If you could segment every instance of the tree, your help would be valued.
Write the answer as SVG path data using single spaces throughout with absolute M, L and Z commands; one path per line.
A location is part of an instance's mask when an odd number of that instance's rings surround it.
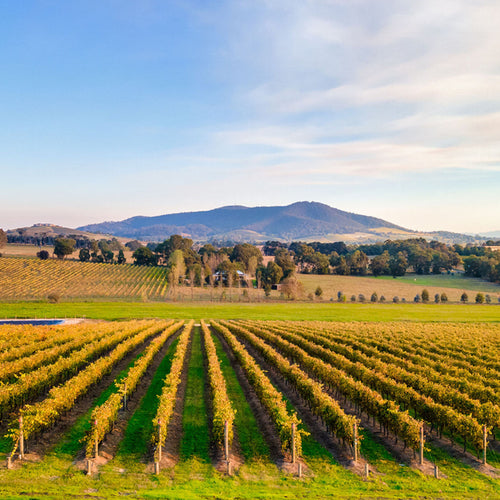
M 468 296 L 466 292 L 463 292 L 461 296 L 461 302 L 465 303 L 468 302 Z
M 133 256 L 135 265 L 144 266 L 156 265 L 156 259 L 153 253 L 149 248 L 143 246 L 134 251 Z
M 429 300 L 429 293 L 427 289 L 423 289 L 421 294 L 421 298 L 423 302 L 428 302 Z
M 436 293 L 434 297 L 434 301 L 437 305 L 440 301 L 440 294 L 438 293 Z
M 340 258 L 338 265 L 334 268 L 334 273 L 338 275 L 348 275 L 350 270 L 346 260 L 343 254 Z
M 74 252 L 76 241 L 70 238 L 57 238 L 54 243 L 54 249 L 53 253 L 60 259 L 64 259 L 66 255 L 70 255 Z
M 79 252 L 79 260 L 82 262 L 88 262 L 90 259 L 90 253 L 88 249 L 84 248 L 81 248 Z
M 124 253 L 122 249 L 121 248 L 118 252 L 117 261 L 118 264 L 122 264 L 126 263 L 126 259 L 124 255 Z
M 105 262 L 108 263 L 112 263 L 114 259 L 114 253 L 109 249 L 107 250 L 101 250 L 102 255 Z
M 135 252 L 135 251 L 143 246 L 138 240 L 133 240 L 126 243 L 125 246 L 131 250 L 129 251 Z
M 232 262 L 242 262 L 245 272 L 249 272 L 250 262 L 252 258 L 257 258 L 257 264 L 261 263 L 263 259 L 262 255 L 259 249 L 253 245 L 246 243 L 241 244 L 236 244 L 233 249 L 230 257 Z M 252 264 L 255 269 L 254 261 L 252 261 Z
M 389 263 L 390 272 L 393 277 L 402 276 L 405 274 L 408 266 L 408 261 L 404 253 L 400 251 L 395 255 L 390 258 Z
M 349 255 L 347 261 L 351 275 L 356 275 L 360 276 L 366 274 L 368 265 L 368 258 L 366 254 L 361 251 L 357 250 Z
M 478 292 L 475 298 L 475 302 L 479 304 L 483 304 L 485 302 L 485 298 L 484 294 Z
M 284 295 L 289 299 L 294 300 L 304 295 L 302 283 L 299 282 L 295 276 L 296 275 L 291 275 L 283 281 L 281 289 Z
M 440 297 L 441 302 L 447 302 L 448 300 L 447 294 L 443 292 Z
M 312 265 L 312 272 L 315 274 L 329 274 L 329 260 L 327 256 L 319 252 L 315 252 L 310 258 L 310 262 Z
M 389 263 L 391 258 L 387 250 L 382 253 L 382 254 L 377 256 L 373 258 L 369 266 L 369 268 L 374 276 L 376 277 L 380 275 L 388 275 L 390 272 L 390 267 Z
M 186 272 L 186 269 L 184 257 L 182 250 L 178 249 L 171 253 L 168 261 L 169 273 L 169 282 L 174 289 L 179 283 L 181 278 L 183 278 Z
M 0 230 L 0 248 L 4 247 L 7 244 L 8 240 L 6 233 L 1 229 Z
M 373 303 L 378 301 L 378 294 L 375 292 L 373 292 L 370 299 Z
M 283 276 L 283 269 L 274 262 L 270 261 L 267 265 L 262 274 L 262 281 L 265 285 L 269 285 L 278 284 L 282 280 Z
M 296 269 L 292 254 L 288 250 L 284 249 L 278 249 L 275 253 L 275 263 L 282 268 L 284 278 L 286 278 L 294 273 Z
M 45 260 L 49 259 L 49 252 L 46 250 L 42 250 L 38 252 L 37 253 L 37 257 L 41 260 Z
M 319 300 L 322 296 L 323 292 L 322 288 L 318 285 L 315 291 L 315 295 Z
M 159 254 L 160 260 L 164 262 L 168 262 L 172 254 L 177 250 L 187 253 L 191 249 L 194 241 L 188 238 L 184 238 L 180 235 L 171 235 L 170 238 L 159 244 L 155 248 L 155 253 Z

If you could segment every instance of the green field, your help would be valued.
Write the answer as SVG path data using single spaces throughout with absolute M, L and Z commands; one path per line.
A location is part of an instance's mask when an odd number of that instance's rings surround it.
M 66 318 L 81 317 L 110 320 L 141 318 L 172 318 L 186 319 L 190 318 L 251 319 L 271 320 L 276 319 L 300 320 L 349 321 L 419 321 L 442 322 L 500 322 L 500 306 L 495 304 L 488 305 L 462 304 L 358 304 L 286 302 L 280 303 L 197 303 L 143 303 L 133 302 L 129 303 L 115 302 L 73 302 L 54 304 L 43 302 L 20 302 L 18 303 L 0 303 L 0 318 Z
M 392 282 L 405 283 L 421 286 L 452 288 L 463 290 L 475 290 L 496 295 L 500 294 L 500 285 L 483 280 L 479 278 L 468 277 L 461 273 L 453 273 L 455 274 L 425 275 L 420 275 L 412 274 L 394 278 L 390 276 L 381 276 L 373 279 L 382 280 L 387 280 Z

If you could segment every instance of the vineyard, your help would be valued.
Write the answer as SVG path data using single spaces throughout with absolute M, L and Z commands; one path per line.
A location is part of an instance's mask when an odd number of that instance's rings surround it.
M 35 299 L 46 298 L 52 294 L 56 294 L 61 298 L 100 298 L 161 299 L 166 297 L 167 291 L 167 277 L 165 268 L 136 266 L 129 264 L 115 265 L 111 264 L 82 262 L 76 261 L 45 260 L 22 258 L 1 258 L 0 263 L 0 298 L 4 300 Z
M 14 497 L 29 488 L 31 498 L 56 497 L 63 490 L 74 496 L 109 496 L 117 490 L 133 498 L 180 496 L 189 491 L 189 498 L 246 498 L 251 490 L 266 498 L 266 488 L 283 487 L 283 496 L 316 498 L 335 497 L 393 497 L 403 490 L 406 496 L 499 498 L 500 492 L 500 324 L 417 323 L 349 323 L 236 320 L 185 321 L 135 320 L 52 326 L 0 325 L 0 450 L 4 465 L 0 470 L 0 496 Z

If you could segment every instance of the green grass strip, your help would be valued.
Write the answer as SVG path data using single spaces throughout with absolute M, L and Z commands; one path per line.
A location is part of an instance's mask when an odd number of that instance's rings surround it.
M 349 303 L 345 304 L 335 303 L 276 302 L 262 303 L 235 303 L 231 304 L 186 302 L 173 303 L 157 302 L 65 302 L 57 304 L 49 304 L 45 302 L 20 302 L 0 303 L 0 317 L 52 318 L 56 317 L 82 317 L 112 320 L 130 318 L 150 318 L 197 319 L 209 317 L 223 319 L 297 320 L 338 321 L 408 321 L 441 322 L 500 322 L 500 306 L 493 304 L 489 305 L 461 304 L 395 304 Z
M 189 458 L 197 457 L 202 462 L 210 462 L 209 451 L 209 432 L 207 416 L 207 409 L 205 399 L 205 375 L 204 356 L 202 350 L 200 328 L 196 327 L 193 335 L 191 355 L 188 367 L 188 376 L 184 406 L 183 419 L 183 433 L 180 450 L 181 459 L 185 460 Z

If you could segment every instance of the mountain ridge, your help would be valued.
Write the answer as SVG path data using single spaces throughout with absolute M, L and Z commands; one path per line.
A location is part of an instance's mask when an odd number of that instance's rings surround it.
M 408 231 L 400 226 L 378 218 L 343 211 L 318 202 L 298 202 L 285 206 L 270 206 L 248 207 L 240 205 L 225 206 L 206 211 L 184 212 L 154 216 L 136 216 L 120 221 L 111 221 L 83 226 L 77 229 L 92 232 L 102 232 L 119 236 L 150 240 L 163 240 L 176 233 L 188 236 L 195 240 L 215 238 L 223 238 L 236 231 L 250 231 L 256 233 L 257 239 L 281 239 L 290 240 L 324 236 L 328 234 L 347 234 L 380 228 Z

